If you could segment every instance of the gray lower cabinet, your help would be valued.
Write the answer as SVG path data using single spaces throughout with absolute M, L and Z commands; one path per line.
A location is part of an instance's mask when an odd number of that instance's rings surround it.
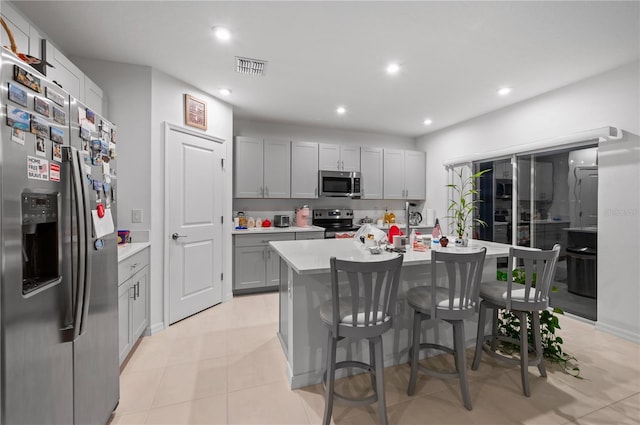
M 119 355 L 120 365 L 124 361 L 137 341 L 142 335 L 149 324 L 148 305 L 149 283 L 149 249 L 147 248 L 119 263 L 118 288 L 119 340 Z
M 234 294 L 258 292 L 278 289 L 280 277 L 280 268 L 279 257 L 269 246 L 270 241 L 296 240 L 307 239 L 324 239 L 324 231 L 318 232 L 292 232 L 244 235 L 234 235 L 234 265 L 233 290 Z

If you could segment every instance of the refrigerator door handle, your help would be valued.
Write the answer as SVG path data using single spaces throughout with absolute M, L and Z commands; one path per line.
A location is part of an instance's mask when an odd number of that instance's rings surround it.
M 84 269 L 84 277 L 83 281 L 84 289 L 84 298 L 82 304 L 82 314 L 80 322 L 80 328 L 79 335 L 81 335 L 87 330 L 87 321 L 89 308 L 92 283 L 92 220 L 91 207 L 89 193 L 89 186 L 82 177 L 82 173 L 80 173 L 81 180 L 79 181 L 82 191 L 82 206 L 84 233 L 83 260 L 85 264 Z M 85 162 L 85 152 L 80 150 L 76 150 L 79 171 Z
M 90 239 L 90 211 L 88 207 L 88 190 L 87 185 L 84 181 L 83 172 L 84 154 L 73 147 L 64 146 L 63 151 L 63 158 L 71 164 L 71 176 L 73 193 L 75 200 L 73 207 L 75 215 L 77 228 L 77 244 L 76 279 L 72 283 L 75 294 L 73 321 L 73 339 L 78 338 L 85 330 L 85 318 L 88 311 L 88 305 L 90 290 L 91 264 L 88 260 Z

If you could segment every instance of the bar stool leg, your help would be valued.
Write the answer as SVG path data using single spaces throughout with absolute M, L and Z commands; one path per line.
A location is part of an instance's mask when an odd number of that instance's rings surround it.
M 376 367 L 375 371 L 376 377 L 376 389 L 378 408 L 379 425 L 388 425 L 384 380 L 384 364 L 382 340 L 382 336 L 373 337 L 374 344 L 375 360 Z
M 496 337 L 498 336 L 498 316 L 499 310 L 496 306 L 492 306 L 492 340 L 491 338 L 490 344 L 491 350 L 495 352 L 497 348 L 498 341 Z
M 418 362 L 420 349 L 420 340 L 421 320 L 420 313 L 414 310 L 414 316 L 412 333 L 412 344 L 410 352 L 410 363 L 411 367 L 410 378 L 407 394 L 411 396 L 415 393 L 415 389 L 417 381 L 418 369 Z
M 527 312 L 514 312 L 518 316 L 520 323 L 520 356 L 521 376 L 524 395 L 528 397 L 530 396 L 530 392 L 528 376 L 528 337 Z
M 329 330 L 327 360 L 327 364 L 325 386 L 325 405 L 323 421 L 323 425 L 329 425 L 331 421 L 334 393 L 334 388 L 336 364 L 336 357 L 337 339 L 333 337 L 331 332 Z
M 376 388 L 376 372 L 375 374 L 376 369 L 375 364 L 376 366 L 375 359 L 375 346 L 374 342 L 370 339 L 369 340 L 369 358 L 370 362 L 369 362 L 371 369 L 370 378 L 371 376 L 371 382 L 372 388 Z
M 542 377 L 546 377 L 547 375 L 545 366 L 541 340 L 540 321 L 540 315 L 538 311 L 534 311 L 532 314 L 532 331 L 534 335 L 534 341 L 535 345 L 536 355 L 540 357 L 540 362 L 537 366 L 540 373 Z
M 484 301 L 480 301 L 480 306 L 478 324 L 477 334 L 476 339 L 476 344 L 473 362 L 471 366 L 472 370 L 477 370 L 479 366 L 483 352 L 484 338 L 484 332 L 486 320 L 486 305 Z
M 454 349 L 455 363 L 460 383 L 461 392 L 464 404 L 464 405 L 468 410 L 472 410 L 472 404 L 470 396 L 469 387 L 467 379 L 465 347 L 464 340 L 464 321 L 452 321 L 454 337 Z

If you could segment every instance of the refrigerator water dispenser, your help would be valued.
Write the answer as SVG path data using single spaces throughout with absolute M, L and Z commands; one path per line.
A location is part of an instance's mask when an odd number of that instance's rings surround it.
M 60 241 L 58 199 L 58 193 L 22 193 L 22 256 L 23 286 L 22 291 L 25 295 L 45 286 L 56 283 L 61 281 Z

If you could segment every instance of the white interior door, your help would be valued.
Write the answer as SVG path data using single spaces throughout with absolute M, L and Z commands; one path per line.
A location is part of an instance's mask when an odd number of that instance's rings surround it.
M 216 304 L 222 302 L 222 283 L 221 279 L 222 267 L 222 160 L 224 156 L 224 146 L 211 140 L 171 129 L 169 133 L 167 154 L 169 159 L 167 169 L 168 177 L 169 233 L 167 237 L 169 245 L 169 314 L 170 324 Z

